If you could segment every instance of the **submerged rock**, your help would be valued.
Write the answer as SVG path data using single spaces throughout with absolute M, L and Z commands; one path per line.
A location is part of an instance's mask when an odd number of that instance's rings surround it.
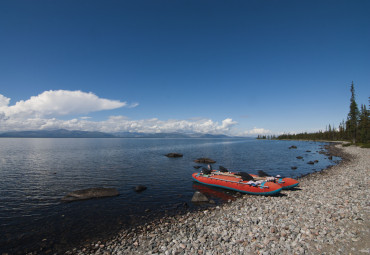
M 62 199 L 63 202 L 69 202 L 81 200 L 91 199 L 96 198 L 109 197 L 114 196 L 118 196 L 119 194 L 118 190 L 114 188 L 89 188 L 87 189 L 77 190 L 72 192 L 68 194 L 64 197 Z
M 183 157 L 183 154 L 179 153 L 169 153 L 164 156 L 166 156 L 172 158 Z
M 208 158 L 199 158 L 193 161 L 196 163 L 199 163 L 212 164 L 217 162 L 213 160 Z
M 198 191 L 196 191 L 193 196 L 191 201 L 194 202 L 209 202 L 209 199 L 205 195 Z
M 290 149 L 297 149 L 297 146 L 293 145 L 288 148 Z
M 147 187 L 143 185 L 139 185 L 134 188 L 136 192 L 141 192 L 147 189 Z

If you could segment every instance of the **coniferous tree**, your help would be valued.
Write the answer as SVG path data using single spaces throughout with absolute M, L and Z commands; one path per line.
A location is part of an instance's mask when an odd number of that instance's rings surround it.
M 369 110 L 367 110 L 365 105 L 361 105 L 361 110 L 359 118 L 358 130 L 359 136 L 359 142 L 366 143 L 370 140 L 369 135 L 370 137 L 370 129 L 369 114 Z
M 348 115 L 347 122 L 347 129 L 349 138 L 355 143 L 356 142 L 357 134 L 358 120 L 359 116 L 359 112 L 356 101 L 355 100 L 355 93 L 353 81 L 352 80 L 351 88 L 350 111 Z

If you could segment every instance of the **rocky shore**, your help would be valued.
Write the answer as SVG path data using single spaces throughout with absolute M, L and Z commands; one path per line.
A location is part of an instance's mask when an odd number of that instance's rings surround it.
M 369 211 L 370 203 L 368 186 L 370 178 L 370 150 L 351 146 L 346 148 L 338 144 L 329 148 L 332 154 L 344 158 L 339 165 L 301 178 L 299 189 L 284 191 L 281 195 L 270 197 L 243 195 L 235 201 L 201 211 L 189 213 L 168 218 L 163 218 L 128 231 L 124 230 L 114 238 L 106 242 L 92 243 L 83 247 L 67 252 L 66 254 L 239 254 L 370 254 L 370 236 Z

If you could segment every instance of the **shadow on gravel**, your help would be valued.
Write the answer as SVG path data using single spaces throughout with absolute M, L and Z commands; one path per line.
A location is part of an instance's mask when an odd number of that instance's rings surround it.
M 299 191 L 303 189 L 295 187 L 290 189 L 288 190 L 290 191 Z
M 283 193 L 277 193 L 279 194 L 269 195 L 272 197 L 286 197 L 287 195 Z

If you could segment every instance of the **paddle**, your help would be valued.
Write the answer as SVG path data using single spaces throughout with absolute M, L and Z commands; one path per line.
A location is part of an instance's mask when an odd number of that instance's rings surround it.
M 239 172 L 234 174 L 237 175 L 241 176 L 241 178 L 245 181 L 254 181 L 254 178 L 252 176 L 245 172 Z
M 258 170 L 258 176 L 261 177 L 265 177 L 272 176 L 268 174 L 262 170 Z

